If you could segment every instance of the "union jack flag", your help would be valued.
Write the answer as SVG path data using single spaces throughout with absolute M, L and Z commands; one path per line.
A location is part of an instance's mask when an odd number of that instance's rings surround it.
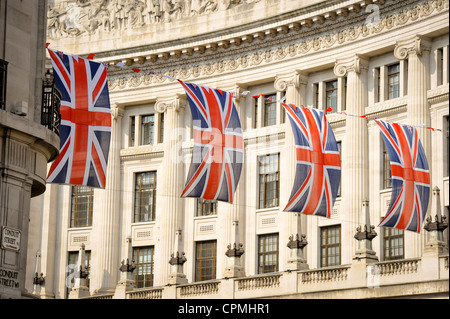
M 386 146 L 390 161 L 392 180 L 392 191 L 390 205 L 386 215 L 379 225 L 386 227 L 409 230 L 419 233 L 427 211 L 429 200 L 431 186 L 429 168 L 426 156 L 418 135 L 415 128 L 407 125 L 401 125 L 397 123 L 391 124 L 381 120 L 375 120 L 381 130 L 384 142 Z
M 289 117 L 294 137 L 296 148 L 296 173 L 293 187 L 290 198 L 284 210 L 285 211 L 300 212 L 305 214 L 321 216 L 330 218 L 332 208 L 339 189 L 341 172 L 339 150 L 336 142 L 335 137 L 323 111 L 282 103 Z
M 228 92 L 178 80 L 185 90 L 189 103 L 193 120 L 194 145 L 193 156 L 182 197 L 192 197 L 229 202 L 233 202 L 233 196 L 240 178 L 243 161 L 243 137 L 240 120 L 230 92 Z
M 104 188 L 106 181 L 106 172 L 111 134 L 111 114 L 107 78 L 107 72 L 104 64 L 95 62 L 73 55 L 68 55 L 48 50 L 52 61 L 55 84 L 62 94 L 61 102 L 60 149 L 60 156 L 52 163 L 46 182 L 64 184 L 81 185 Z

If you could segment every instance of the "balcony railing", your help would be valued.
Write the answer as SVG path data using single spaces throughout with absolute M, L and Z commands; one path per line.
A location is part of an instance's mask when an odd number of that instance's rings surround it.
M 46 76 L 43 83 L 42 105 L 41 118 L 41 124 L 45 126 L 50 130 L 54 132 L 59 135 L 59 127 L 61 120 L 60 109 L 61 93 L 56 87 L 54 83 L 54 79 L 48 70 Z
M 4 60 L 0 59 L 0 109 L 5 110 L 6 108 L 6 93 L 7 75 L 7 70 L 8 62 Z

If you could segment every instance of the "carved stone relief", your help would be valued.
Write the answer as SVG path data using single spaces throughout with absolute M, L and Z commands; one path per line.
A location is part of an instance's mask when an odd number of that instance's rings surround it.
M 312 53 L 317 51 L 334 47 L 342 44 L 385 32 L 395 27 L 400 27 L 408 23 L 412 23 L 418 19 L 426 17 L 433 13 L 439 13 L 448 9 L 449 0 L 431 0 L 412 7 L 401 8 L 381 18 L 378 26 L 369 27 L 363 23 L 322 33 L 305 37 L 299 34 L 299 39 L 292 34 L 279 35 L 270 41 L 252 42 L 252 50 L 242 46 L 234 46 L 224 51 L 209 52 L 206 58 L 206 51 L 200 55 L 179 58 L 166 61 L 152 61 L 151 69 L 157 71 L 159 75 L 149 75 L 145 73 L 138 75 L 122 72 L 112 71 L 109 82 L 110 90 L 123 89 L 130 87 L 137 87 L 143 85 L 158 84 L 173 81 L 161 75 L 169 75 L 176 78 L 187 79 L 233 71 L 263 64 Z
M 67 0 L 57 2 L 54 7 L 50 7 L 48 13 L 48 37 L 53 38 L 57 38 L 69 36 L 78 36 L 84 34 L 92 34 L 100 29 L 105 31 L 120 30 L 124 30 L 132 28 L 140 28 L 146 25 L 169 22 L 191 16 L 207 14 L 221 10 L 227 10 L 240 5 L 251 3 L 256 3 L 262 0 Z

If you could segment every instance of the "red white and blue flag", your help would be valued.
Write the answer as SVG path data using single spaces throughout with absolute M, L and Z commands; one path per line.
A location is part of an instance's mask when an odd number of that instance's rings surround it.
M 178 80 L 185 90 L 190 106 L 193 122 L 194 145 L 193 156 L 182 197 L 192 197 L 229 202 L 233 203 L 233 195 L 237 187 L 241 173 L 243 161 L 243 136 L 239 116 L 233 101 L 233 94 L 228 92 Z
M 48 50 L 52 61 L 53 71 L 56 86 L 62 94 L 60 110 L 61 114 L 60 137 L 60 156 L 52 163 L 46 182 L 53 183 L 90 186 L 104 188 L 106 181 L 106 172 L 111 134 L 111 114 L 107 78 L 107 71 L 104 64 L 92 61 L 76 56 Z
M 426 156 L 418 135 L 415 128 L 407 125 L 401 125 L 397 123 L 389 123 L 379 120 L 375 120 L 380 128 L 386 146 L 390 161 L 392 180 L 392 191 L 390 205 L 386 215 L 381 222 L 379 226 L 408 230 L 419 233 L 427 212 L 431 188 L 429 168 Z
M 289 117 L 294 137 L 296 148 L 296 172 L 292 192 L 284 211 L 297 212 L 303 213 L 309 215 L 315 215 L 330 218 L 332 209 L 339 189 L 341 177 L 340 158 L 338 146 L 335 137 L 323 111 L 282 103 Z

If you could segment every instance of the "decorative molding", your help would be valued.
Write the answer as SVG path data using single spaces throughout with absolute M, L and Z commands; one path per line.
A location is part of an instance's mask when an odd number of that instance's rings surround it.
M 257 3 L 262 0 L 254 0 L 250 1 L 244 0 L 203 1 L 192 1 L 186 2 L 183 0 L 174 1 L 150 0 L 120 0 L 116 1 L 112 0 L 76 0 L 75 4 L 72 0 L 70 1 L 59 1 L 48 11 L 47 36 L 53 38 L 90 36 L 96 33 L 100 30 L 107 33 L 135 29 L 142 29 L 149 25 L 167 23 L 196 16 L 200 16 L 210 14 L 219 11 L 223 11 L 251 3 Z
M 308 77 L 307 74 L 300 72 L 302 71 L 296 70 L 294 73 L 284 74 L 277 75 L 274 82 L 274 88 L 278 91 L 284 91 L 290 86 L 294 86 L 295 88 L 299 88 L 301 84 L 302 85 L 307 85 L 308 81 Z
M 334 68 L 334 74 L 339 77 L 343 77 L 349 72 L 355 72 L 359 74 L 362 70 L 366 70 L 367 71 L 369 66 L 369 62 L 366 58 L 361 55 L 357 54 L 354 54 L 354 55 L 344 59 L 340 59 L 336 60 Z
M 239 46 L 231 46 L 227 49 L 208 51 L 202 54 L 194 54 L 190 56 L 182 55 L 178 58 L 170 57 L 168 61 L 157 59 L 151 66 L 147 60 L 144 64 L 144 68 L 157 71 L 159 75 L 131 75 L 125 70 L 110 70 L 109 90 L 122 90 L 128 87 L 135 87 L 146 85 L 167 83 L 172 80 L 163 76 L 168 75 L 180 79 L 196 78 L 229 72 L 256 66 L 265 63 L 269 63 L 292 58 L 313 53 L 386 32 L 396 27 L 401 27 L 409 23 L 415 23 L 419 19 L 425 18 L 434 13 L 438 14 L 444 10 L 448 10 L 448 0 L 432 0 L 419 4 L 415 1 L 404 1 L 405 5 L 401 3 L 394 3 L 392 8 L 385 7 L 386 16 L 382 16 L 378 24 L 370 27 L 364 23 L 362 14 L 344 21 L 340 19 L 316 26 L 302 32 L 284 34 L 280 33 L 276 36 L 267 38 L 263 41 L 243 44 Z M 336 24 L 340 28 L 335 28 L 330 23 Z M 423 44 L 427 41 L 421 41 L 421 46 L 423 51 Z M 183 47 L 182 52 L 188 49 Z
M 412 54 L 420 56 L 422 55 L 423 51 L 431 51 L 431 39 L 423 36 L 416 35 L 414 37 L 398 41 L 397 42 L 394 51 L 394 56 L 398 59 L 403 60 L 407 58 Z
M 176 94 L 176 98 L 164 99 L 158 99 L 155 104 L 155 110 L 160 113 L 162 113 L 169 109 L 173 109 L 177 112 L 181 109 L 185 108 L 187 103 L 187 99 L 184 95 L 180 94 Z

